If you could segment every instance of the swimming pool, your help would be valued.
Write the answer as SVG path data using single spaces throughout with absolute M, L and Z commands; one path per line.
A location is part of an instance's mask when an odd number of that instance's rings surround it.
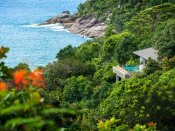
M 139 71 L 139 66 L 125 66 L 124 69 L 130 72 L 135 72 Z

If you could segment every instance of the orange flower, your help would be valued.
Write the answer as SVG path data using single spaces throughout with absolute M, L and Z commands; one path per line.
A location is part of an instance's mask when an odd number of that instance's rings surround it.
M 37 87 L 45 88 L 45 84 L 44 80 L 43 80 L 36 79 L 32 81 L 32 86 Z
M 31 80 L 35 80 L 36 77 L 34 73 L 32 71 L 29 75 L 29 79 Z
M 35 69 L 33 73 L 32 71 L 29 75 L 29 78 L 32 80 L 38 79 L 39 80 L 43 80 L 42 72 L 40 70 L 36 69 Z
M 25 78 L 28 72 L 27 70 L 19 70 L 15 72 L 14 75 L 14 81 L 16 85 L 18 85 L 22 83 L 22 82 Z
M 38 87 L 45 88 L 44 77 L 43 79 L 42 71 L 38 69 L 35 69 L 33 73 L 32 71 L 29 76 L 30 80 L 32 80 L 32 84 L 34 87 Z
M 43 76 L 41 71 L 37 69 L 32 72 L 28 72 L 27 70 L 19 70 L 14 73 L 14 82 L 16 86 L 16 88 L 20 90 L 24 87 L 26 87 L 30 85 L 30 84 L 34 87 L 39 87 L 44 88 L 45 86 L 45 84 Z
M 37 77 L 38 79 L 43 80 L 43 75 L 42 77 L 43 72 L 41 70 L 37 69 L 36 70 L 35 68 L 34 73 Z
M 42 72 L 38 69 L 36 69 L 32 72 L 36 73 L 40 73 Z
M 4 91 L 7 90 L 7 87 L 5 83 L 4 82 L 0 82 L 0 91 Z
M 28 86 L 29 85 L 29 81 L 27 79 L 23 79 L 22 82 L 22 83 L 24 86 Z

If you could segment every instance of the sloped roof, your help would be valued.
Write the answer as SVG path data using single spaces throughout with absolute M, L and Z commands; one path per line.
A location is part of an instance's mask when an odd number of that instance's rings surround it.
M 146 59 L 147 61 L 148 59 L 149 58 L 153 58 L 151 59 L 157 60 L 158 54 L 157 56 L 157 51 L 153 48 L 147 48 L 145 49 L 133 52 L 134 54 Z

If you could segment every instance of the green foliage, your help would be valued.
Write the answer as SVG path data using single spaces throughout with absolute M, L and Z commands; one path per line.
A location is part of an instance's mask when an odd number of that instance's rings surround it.
M 67 58 L 72 58 L 74 55 L 75 51 L 75 47 L 73 47 L 70 45 L 68 45 L 68 46 L 60 50 L 56 57 L 57 59 L 61 60 Z
M 88 42 L 84 44 L 83 44 L 76 49 L 75 57 L 80 60 L 83 61 L 83 62 L 92 60 L 94 58 L 99 57 L 99 52 L 101 48 L 101 45 L 99 43 L 91 42 L 90 43 Z
M 155 47 L 158 51 L 159 59 L 162 59 L 166 57 L 170 58 L 174 56 L 175 56 L 175 19 L 171 19 L 165 22 L 157 29 L 154 40 L 155 44 L 154 45 Z M 175 6 L 174 7 L 175 9 Z
M 173 69 L 175 66 L 175 57 L 173 57 L 169 59 L 167 58 L 165 58 L 161 61 L 163 61 L 162 67 L 164 71 L 167 71 Z
M 152 40 L 154 33 L 156 29 L 160 23 L 165 21 L 168 19 L 174 18 L 175 16 L 173 12 L 175 12 L 175 7 L 174 5 L 169 3 L 166 3 L 164 4 L 152 7 L 142 11 L 135 16 L 128 22 L 125 25 L 126 29 L 130 31 L 135 34 L 135 35 L 139 37 L 139 47 L 142 48 L 148 47 L 153 46 L 151 45 L 155 43 Z M 158 38 L 160 36 L 159 34 Z
M 113 116 L 110 120 L 106 120 L 105 122 L 101 121 L 98 123 L 98 127 L 99 131 L 112 131 L 116 130 L 116 126 L 115 126 L 117 122 L 118 124 L 118 120 L 116 120 Z M 125 130 L 129 130 L 129 127 L 126 127 Z
M 116 33 L 118 32 L 115 32 L 114 28 L 112 24 L 111 24 L 107 26 L 105 30 L 105 36 L 106 38 L 111 36 L 115 34 Z
M 63 87 L 62 92 L 59 97 L 63 103 L 71 107 L 73 106 L 80 112 L 75 119 L 71 127 L 76 130 L 97 130 L 97 124 L 96 126 L 97 121 L 101 120 L 101 125 L 98 126 L 98 130 L 116 130 L 155 131 L 156 129 L 156 123 L 149 123 L 153 121 L 157 123 L 158 129 L 165 130 L 173 130 L 174 116 L 174 81 L 175 76 L 174 63 L 173 53 L 174 35 L 174 21 L 175 15 L 174 0 L 130 0 L 89 0 L 79 6 L 77 15 L 82 16 L 90 15 L 97 16 L 99 20 L 111 19 L 107 21 L 108 26 L 106 29 L 106 33 L 104 38 L 95 39 L 87 42 L 78 47 L 74 48 L 69 46 L 59 52 L 57 63 L 62 63 L 68 59 L 66 58 L 71 58 L 71 74 L 66 67 L 69 62 L 62 64 L 63 65 L 53 63 L 46 71 L 51 72 L 46 76 L 46 80 L 50 81 L 52 84 L 47 83 L 49 87 Z M 127 79 L 115 84 L 115 74 L 112 73 L 112 67 L 118 64 L 122 65 L 126 64 L 131 65 L 139 64 L 132 52 L 144 48 L 153 46 L 153 45 L 157 46 L 158 51 L 162 49 L 168 58 L 166 58 L 162 61 L 157 61 L 149 60 L 146 68 L 144 74 L 135 75 L 131 78 Z M 78 60 L 79 65 L 84 64 L 80 67 L 72 61 Z M 170 52 L 166 52 L 166 47 L 172 51 Z M 80 72 L 83 66 L 85 72 Z M 171 52 L 171 57 L 167 56 Z M 54 79 L 56 83 L 52 83 Z M 56 96 L 52 92 L 51 95 Z M 159 46 L 160 43 L 164 46 Z M 148 123 L 147 126 L 143 124 Z
M 9 48 L 3 47 L 4 46 L 0 47 L 0 81 L 3 80 L 7 80 L 11 77 L 12 69 L 8 68 L 3 61 L 4 58 L 6 58 L 6 54 L 9 50 Z
M 118 64 L 137 65 L 138 62 L 132 52 L 141 49 L 155 45 L 157 45 L 157 49 L 162 48 L 163 53 L 168 53 L 165 48 L 170 42 L 173 46 L 174 36 L 174 7 L 175 0 L 163 0 L 159 1 L 155 0 L 134 0 L 130 1 L 126 0 L 92 0 L 80 5 L 78 15 L 82 16 L 89 15 L 97 16 L 102 21 L 103 17 L 110 18 L 106 32 L 105 37 L 86 42 L 80 46 L 73 49 L 73 54 L 70 56 L 72 48 L 68 48 L 61 52 L 65 57 L 61 60 L 64 60 L 68 58 L 77 59 L 85 64 L 86 72 L 81 74 L 73 75 L 72 74 L 68 77 L 61 78 L 62 80 L 56 75 L 50 80 L 55 79 L 61 83 L 63 93 L 60 98 L 64 104 L 65 102 L 70 106 L 74 106 L 78 110 L 82 109 L 71 127 L 78 130 L 97 130 L 97 121 L 101 120 L 101 126 L 98 127 L 99 130 L 119 130 L 152 131 L 156 130 L 154 123 L 152 127 L 144 124 L 153 121 L 157 123 L 158 129 L 167 130 L 173 130 L 174 102 L 173 86 L 174 76 L 174 70 L 170 71 L 169 70 L 174 68 L 174 58 L 165 58 L 162 62 L 150 60 L 149 59 L 144 74 L 134 75 L 132 78 L 124 80 L 114 85 L 115 79 L 115 74 L 112 73 L 112 67 Z M 158 45 L 161 40 L 164 45 L 164 48 Z M 56 72 L 54 70 L 49 76 L 50 76 Z M 113 122 L 112 117 L 117 118 Z M 169 49 L 173 49 L 171 45 Z M 171 117 L 171 121 L 167 119 Z M 65 69 L 61 67 L 60 69 Z
M 97 126 L 99 131 L 131 131 L 129 130 L 138 131 L 156 131 L 156 123 L 150 122 L 149 124 L 148 122 L 148 127 L 145 125 L 136 124 L 133 129 L 129 129 L 131 128 L 127 125 L 123 125 L 117 126 L 117 123 L 121 120 L 118 120 L 113 117 L 109 120 L 104 121 L 106 122 L 100 121 Z
M 7 57 L 6 54 L 9 50 L 10 49 L 2 46 L 1 45 L 0 52 L 0 59 Z
M 75 114 L 75 112 L 67 109 L 54 108 L 50 105 L 47 105 L 43 103 L 44 99 L 41 97 L 39 92 L 35 89 L 31 87 L 29 90 L 25 90 L 19 91 L 15 90 L 0 92 L 0 122 L 1 124 L 0 129 L 3 130 L 13 130 L 15 131 L 20 130 L 24 131 L 31 130 L 49 130 L 54 131 L 62 127 L 62 125 L 55 122 L 59 119 L 61 122 L 61 117 L 57 118 L 61 115 L 58 114 Z
M 175 11 L 174 7 L 175 7 L 173 4 L 167 3 L 166 4 L 155 6 L 142 11 L 131 19 L 131 21 L 126 23 L 126 27 L 131 31 L 137 35 L 135 36 L 140 36 L 145 33 L 153 31 L 155 31 L 156 28 L 159 23 L 164 21 L 170 18 L 174 18 L 175 16 L 173 12 Z
M 55 89 L 59 87 L 62 87 L 62 83 L 61 79 L 65 79 L 70 77 L 73 76 L 77 76 L 85 74 L 86 72 L 85 64 L 80 61 L 76 59 L 68 58 L 70 59 L 65 59 L 53 62 L 53 64 L 48 64 L 46 67 L 45 73 L 44 74 L 46 82 L 48 89 Z
M 53 106 L 57 107 L 60 103 L 62 96 L 62 90 L 60 89 L 56 89 L 54 90 L 45 90 L 41 91 L 41 95 L 44 99 L 44 103 L 53 105 Z
M 99 0 L 91 0 L 84 3 L 85 4 L 80 4 L 78 8 L 78 13 L 80 16 L 89 15 L 96 13 L 96 14 L 98 17 L 102 17 L 102 13 L 104 16 L 106 12 L 110 11 L 111 10 L 107 7 L 112 7 L 112 3 L 113 4 L 111 1 Z
M 104 59 L 111 60 L 112 57 L 117 60 L 118 63 L 122 65 L 124 65 L 129 59 L 133 57 L 133 53 L 131 53 L 137 49 L 137 41 L 135 37 L 132 33 L 128 32 L 123 32 L 123 33 L 115 35 L 112 36 L 108 38 L 105 42 L 104 47 L 103 46 Z
M 139 65 L 139 63 L 138 59 L 134 59 L 132 58 L 128 61 L 127 61 L 126 65 L 133 66 Z
M 114 30 L 114 32 L 122 32 L 123 30 L 123 28 L 126 22 L 129 22 L 131 18 L 142 10 L 143 10 L 150 7 L 162 4 L 168 2 L 174 4 L 175 4 L 175 1 L 173 0 L 107 0 L 109 1 L 103 0 L 89 0 L 84 3 L 79 5 L 78 10 L 78 15 L 82 16 L 96 14 L 98 18 L 104 20 L 108 18 L 108 16 L 112 16 L 111 17 L 109 24 L 111 26 L 112 24 L 112 28 L 107 28 L 108 31 L 107 36 L 113 32 L 112 30 Z M 109 29 L 111 30 L 108 30 Z
M 103 81 L 103 83 L 100 83 L 102 84 L 94 88 L 92 96 L 90 105 L 94 106 L 92 107 L 97 107 L 100 103 L 101 102 L 108 97 L 112 88 L 112 85 L 110 83 Z
M 144 73 L 147 74 L 151 74 L 157 71 L 157 70 L 161 70 L 162 68 L 161 69 L 161 64 L 157 61 L 150 58 L 149 58 L 146 64 L 146 67 L 144 69 Z
M 158 128 L 165 130 L 169 129 L 169 130 L 173 129 L 173 124 L 174 120 L 172 116 L 174 116 L 174 98 L 175 96 L 173 92 L 174 89 L 175 69 L 161 75 L 158 73 L 149 75 L 149 76 L 143 78 L 137 79 L 139 78 L 130 78 L 129 80 L 125 80 L 117 84 L 111 93 L 111 94 L 105 101 L 101 103 L 99 110 L 100 119 L 101 118 L 105 119 L 113 116 L 121 120 L 121 124 L 126 124 L 132 127 L 136 124 L 139 123 L 143 124 L 152 121 L 158 123 Z
M 105 64 L 100 66 L 100 68 L 96 70 L 96 72 L 94 74 L 93 79 L 95 83 L 100 83 L 105 81 L 110 82 L 115 82 L 116 78 L 115 80 L 115 75 L 112 71 L 112 67 L 116 64 L 114 63 L 107 63 Z
M 105 37 L 96 39 L 86 42 L 78 47 L 73 47 L 70 45 L 59 51 L 56 57 L 56 61 L 46 66 L 46 68 L 40 67 L 44 72 L 47 86 L 49 90 L 39 91 L 32 88 L 28 90 L 18 91 L 13 90 L 0 92 L 0 130 L 59 130 L 60 127 L 71 128 L 70 130 L 95 130 L 108 131 L 112 130 L 121 131 L 131 130 L 138 131 L 156 131 L 156 121 L 158 129 L 163 130 L 174 130 L 175 114 L 174 110 L 175 104 L 174 85 L 175 77 L 175 61 L 174 55 L 175 17 L 175 0 L 89 0 L 79 6 L 77 15 L 82 16 L 90 15 L 97 16 L 99 21 L 105 21 L 107 25 Z M 112 71 L 112 67 L 119 64 L 135 65 L 139 64 L 132 52 L 138 49 L 152 46 L 154 45 L 159 53 L 160 61 L 148 60 L 147 66 L 145 70 L 144 74 L 134 75 L 132 78 L 123 80 L 115 84 L 115 75 Z M 5 80 L 10 79 L 9 70 L 2 61 L 9 48 L 1 48 L 0 53 L 0 80 Z M 20 63 L 14 70 L 28 68 L 27 64 Z M 74 116 L 75 112 L 66 107 L 75 109 L 78 113 Z
M 14 70 L 20 70 L 25 69 L 29 71 L 30 71 L 29 65 L 25 63 L 19 63 L 18 65 L 14 67 Z
M 135 126 L 133 130 L 136 131 L 157 131 L 156 128 L 156 124 L 152 123 L 152 125 L 148 123 L 148 127 L 147 129 L 146 125 L 142 125 L 138 124 Z
M 90 97 L 92 92 L 91 83 L 88 79 L 82 76 L 78 76 L 80 77 L 72 77 L 68 79 L 67 78 L 67 83 L 64 88 L 63 95 L 63 100 L 67 102 L 73 103 L 74 102 L 79 102 L 83 99 L 84 99 L 88 100 Z
M 77 15 L 82 16 L 90 15 L 97 16 L 99 20 L 111 19 L 107 23 L 106 33 L 104 38 L 95 39 L 87 42 L 77 47 L 68 46 L 59 52 L 57 56 L 58 60 L 52 64 L 48 65 L 46 68 L 45 75 L 47 85 L 51 90 L 61 86 L 61 90 L 48 91 L 45 97 L 48 103 L 52 103 L 54 106 L 59 105 L 59 100 L 69 107 L 73 107 L 80 112 L 76 117 L 71 125 L 72 130 L 97 130 L 97 124 L 96 126 L 97 121 L 102 120 L 100 125 L 98 127 L 99 130 L 116 130 L 155 131 L 155 123 L 151 125 L 143 125 L 152 121 L 157 122 L 158 129 L 165 130 L 173 130 L 174 116 L 174 78 L 174 70 L 168 71 L 174 68 L 173 50 L 174 38 L 174 8 L 175 0 L 130 0 L 132 1 L 124 0 L 89 0 L 79 6 Z M 138 62 L 132 52 L 141 49 L 154 45 L 158 48 L 155 49 L 165 51 L 161 53 L 167 57 L 161 62 L 150 60 L 149 59 L 144 74 L 135 75 L 131 78 L 127 79 L 115 84 L 115 74 L 112 73 L 112 67 L 118 64 L 137 65 Z M 166 52 L 166 47 L 172 51 Z M 166 54 L 171 54 L 171 57 L 170 57 Z

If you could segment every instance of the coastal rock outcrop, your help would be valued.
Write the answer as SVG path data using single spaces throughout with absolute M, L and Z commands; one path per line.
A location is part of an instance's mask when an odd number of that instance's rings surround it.
M 98 20 L 97 19 L 95 15 L 88 15 L 81 17 L 79 17 L 75 15 L 69 15 L 71 14 L 67 11 L 65 11 L 59 15 L 52 18 L 41 24 L 39 25 L 44 25 L 60 23 L 67 29 L 71 32 L 75 34 L 80 34 L 87 37 L 91 38 L 95 38 L 103 36 L 105 31 L 106 26 L 105 23 L 102 22 Z

